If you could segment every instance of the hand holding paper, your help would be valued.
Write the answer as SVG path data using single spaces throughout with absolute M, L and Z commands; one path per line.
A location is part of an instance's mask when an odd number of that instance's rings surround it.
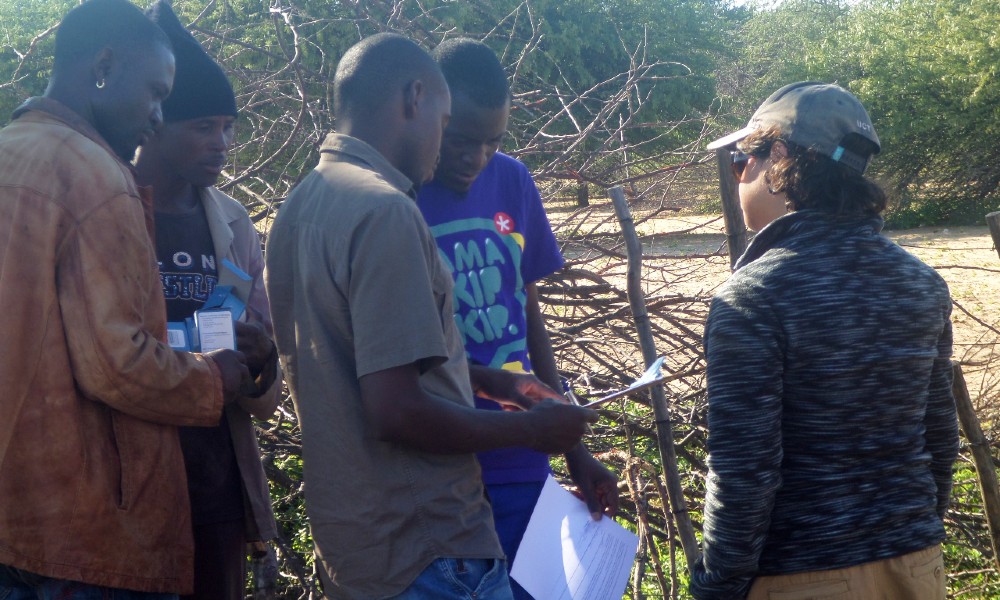
M 553 399 L 547 398 L 527 411 L 518 414 L 518 418 L 523 418 L 525 430 L 529 432 L 532 440 L 528 445 L 531 449 L 548 454 L 559 454 L 566 453 L 579 443 L 581 438 L 589 429 L 588 424 L 598 421 L 598 414 L 586 408 L 570 405 Z
M 207 358 L 211 359 L 219 370 L 222 382 L 224 399 L 227 404 L 234 401 L 243 394 L 248 385 L 254 385 L 245 362 L 245 358 L 242 353 L 232 350 L 216 350 L 205 354 Z
M 258 323 L 252 323 L 236 322 L 235 327 L 237 349 L 245 354 L 248 366 L 252 373 L 256 374 L 261 372 L 271 358 L 275 347 L 273 343 L 262 326 Z
M 565 455 L 567 467 L 573 482 L 577 487 L 576 495 L 587 504 L 588 509 L 595 520 L 600 520 L 605 513 L 609 516 L 613 516 L 617 513 L 619 501 L 617 488 L 618 478 L 580 444 Z
M 470 375 L 476 395 L 497 402 L 506 411 L 528 410 L 546 398 L 566 403 L 565 399 L 540 380 L 534 374 L 491 368 L 479 365 L 470 365 Z

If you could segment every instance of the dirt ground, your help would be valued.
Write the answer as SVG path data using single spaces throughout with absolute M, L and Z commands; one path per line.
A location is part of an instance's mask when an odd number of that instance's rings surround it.
M 953 317 L 956 345 L 983 344 L 984 323 L 995 327 L 1000 319 L 1000 259 L 986 226 L 964 226 L 960 227 L 933 227 L 886 231 L 887 236 L 937 270 L 947 282 L 957 306 Z M 655 233 L 644 237 L 646 252 L 672 254 L 703 254 L 717 251 L 726 243 L 721 216 L 710 215 L 657 220 Z M 691 230 L 692 226 L 699 228 L 688 233 L 667 233 Z M 962 358 L 957 348 L 956 358 Z
M 955 339 L 955 359 L 961 362 L 973 401 L 980 409 L 980 418 L 993 414 L 1000 403 L 1000 357 L 997 353 L 1000 336 L 1000 262 L 987 227 L 976 227 L 923 228 L 888 232 L 889 237 L 936 269 L 948 283 L 955 306 L 952 317 Z

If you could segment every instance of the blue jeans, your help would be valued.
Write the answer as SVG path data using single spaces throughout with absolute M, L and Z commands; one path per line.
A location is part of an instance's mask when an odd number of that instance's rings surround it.
M 149 593 L 96 586 L 67 580 L 54 579 L 30 573 L 0 564 L 0 600 L 177 600 L 178 596 L 174 594 Z
M 496 531 L 507 560 L 508 571 L 513 562 L 536 503 L 541 493 L 544 482 L 537 482 L 498 484 L 490 484 L 486 486 L 490 498 Z M 535 600 L 512 578 L 510 582 L 514 600 Z
M 511 592 L 505 562 L 501 559 L 470 559 L 440 558 L 431 563 L 406 590 L 391 600 L 512 600 Z

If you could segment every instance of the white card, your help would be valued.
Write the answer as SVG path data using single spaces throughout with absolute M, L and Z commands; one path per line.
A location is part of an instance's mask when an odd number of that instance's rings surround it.
M 196 311 L 195 316 L 201 347 L 203 353 L 221 349 L 236 350 L 235 331 L 231 313 L 227 308 L 217 310 L 204 310 Z

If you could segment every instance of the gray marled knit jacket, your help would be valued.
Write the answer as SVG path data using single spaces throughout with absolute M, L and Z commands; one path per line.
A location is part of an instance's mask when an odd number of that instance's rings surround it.
M 823 212 L 804 210 L 781 217 L 759 233 L 737 265 L 737 269 L 712 302 L 705 333 L 708 374 L 709 471 L 704 527 L 704 558 L 692 572 L 691 591 L 696 599 L 744 599 L 755 576 L 840 568 L 917 551 L 944 540 L 943 518 L 950 494 L 952 465 L 958 450 L 957 418 L 951 391 L 951 302 L 946 284 L 936 272 L 880 234 L 881 218 L 837 220 Z

